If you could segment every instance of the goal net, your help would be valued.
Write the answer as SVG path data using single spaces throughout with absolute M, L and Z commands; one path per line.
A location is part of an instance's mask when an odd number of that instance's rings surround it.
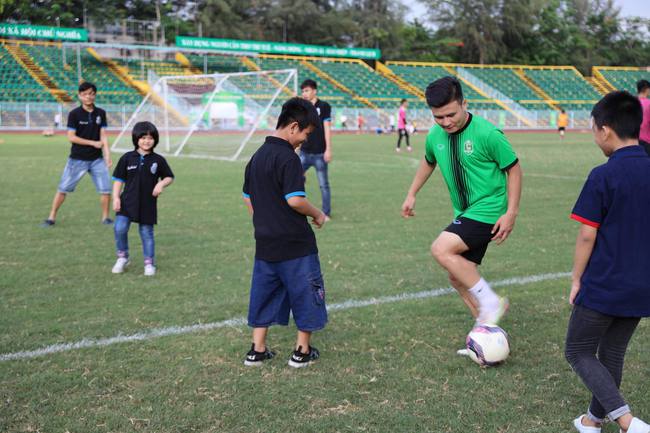
M 159 130 L 159 142 L 155 152 L 167 155 L 212 159 L 233 160 L 248 158 L 261 144 L 264 137 L 263 131 L 274 129 L 282 104 L 289 98 L 297 94 L 297 71 L 293 69 L 281 70 L 199 75 L 165 76 L 158 79 L 125 125 L 111 147 L 112 151 L 124 151 L 133 150 L 131 132 L 136 122 L 151 121 Z

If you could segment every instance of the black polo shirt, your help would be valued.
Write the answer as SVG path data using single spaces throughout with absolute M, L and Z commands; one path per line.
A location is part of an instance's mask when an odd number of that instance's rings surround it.
M 327 121 L 331 122 L 331 107 L 327 102 L 317 99 L 315 106 L 321 121 L 317 127 L 310 133 L 306 142 L 302 144 L 301 149 L 304 153 L 319 154 L 324 153 L 326 149 L 325 136 L 323 122 Z
M 143 224 L 151 225 L 157 223 L 157 198 L 152 195 L 153 190 L 158 181 L 165 178 L 174 176 L 166 160 L 161 155 L 154 153 L 143 155 L 134 150 L 123 155 L 120 159 L 113 173 L 113 179 L 124 183 L 125 185 L 120 197 L 121 201 L 121 209 L 117 214 L 128 217 L 133 221 Z
M 88 112 L 81 105 L 69 112 L 67 126 L 69 130 L 74 130 L 76 136 L 84 139 L 96 141 L 100 141 L 100 130 L 107 127 L 106 114 L 104 110 L 95 106 L 92 112 Z M 91 146 L 73 144 L 71 148 L 70 158 L 81 160 L 94 160 L 102 157 L 102 149 L 98 149 Z
M 305 196 L 304 175 L 300 160 L 291 145 L 286 141 L 270 135 L 252 157 L 246 167 L 243 189 L 244 197 L 250 198 L 254 210 L 253 216 L 256 244 L 256 259 L 272 262 L 284 261 L 306 256 L 318 252 L 314 233 L 305 216 L 292 209 L 286 201 L 292 196 Z

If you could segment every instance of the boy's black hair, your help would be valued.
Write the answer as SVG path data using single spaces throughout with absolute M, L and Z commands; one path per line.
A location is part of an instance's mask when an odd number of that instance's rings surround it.
M 565 109 L 563 108 L 561 108 L 561 113 L 565 113 Z
M 463 102 L 463 94 L 461 84 L 455 77 L 445 76 L 429 84 L 425 91 L 425 95 L 428 106 L 432 108 L 439 108 L 453 101 Z
M 316 110 L 316 109 L 312 103 L 304 99 L 297 97 L 295 97 L 288 100 L 283 104 L 281 112 L 275 129 L 280 129 L 289 125 L 293 122 L 297 122 L 301 131 L 311 126 L 316 129 L 320 123 L 320 119 Z
M 644 91 L 649 88 L 650 88 L 650 81 L 649 81 L 645 79 L 642 79 L 637 82 L 637 93 L 640 93 Z
M 86 81 L 82 83 L 81 83 L 78 88 L 78 93 L 84 92 L 85 91 L 89 89 L 92 89 L 94 93 L 97 93 L 97 89 L 95 85 L 93 83 Z
M 132 132 L 132 141 L 136 150 L 138 147 L 138 143 L 139 139 L 146 135 L 150 135 L 154 139 L 154 143 L 153 148 L 155 148 L 159 141 L 159 135 L 158 131 L 156 127 L 153 123 L 146 121 L 135 123 Z
M 402 99 L 400 103 L 400 105 L 405 104 L 403 103 L 407 102 L 407 99 Z
M 596 126 L 600 128 L 607 126 L 613 130 L 620 139 L 638 139 L 643 115 L 641 103 L 639 102 L 638 98 L 626 91 L 613 91 L 604 96 L 600 101 L 596 103 L 592 110 L 591 115 Z
M 317 84 L 314 80 L 310 79 L 306 79 L 301 83 L 300 88 L 301 90 L 307 87 L 313 88 L 313 89 L 317 90 Z

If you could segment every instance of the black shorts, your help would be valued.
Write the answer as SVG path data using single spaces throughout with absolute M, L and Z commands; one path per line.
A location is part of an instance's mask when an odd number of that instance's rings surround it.
M 489 243 L 494 235 L 491 233 L 494 225 L 481 222 L 463 217 L 459 217 L 443 230 L 458 235 L 469 248 L 468 250 L 461 254 L 466 259 L 480 265 L 485 254 Z
M 565 127 L 560 127 L 559 126 L 558 131 L 565 131 Z

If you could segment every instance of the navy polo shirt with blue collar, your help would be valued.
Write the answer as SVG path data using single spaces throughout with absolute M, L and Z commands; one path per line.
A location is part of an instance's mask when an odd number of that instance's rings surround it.
M 75 136 L 85 139 L 95 141 L 99 141 L 101 136 L 101 129 L 107 127 L 107 123 L 106 112 L 102 109 L 95 106 L 91 112 L 86 111 L 82 105 L 70 111 L 68 116 L 67 129 L 75 131 Z M 91 146 L 81 145 L 72 143 L 70 155 L 72 159 L 91 161 L 102 157 L 102 149 L 98 149 Z
M 124 187 L 120 197 L 121 203 L 121 210 L 116 214 L 128 217 L 132 221 L 148 225 L 157 224 L 157 198 L 152 195 L 154 188 L 158 181 L 168 177 L 175 177 L 165 158 L 158 154 L 154 153 L 143 155 L 134 150 L 123 155 L 118 162 L 113 173 L 113 180 L 123 182 Z
M 308 222 L 307 217 L 295 211 L 288 203 L 288 199 L 295 196 L 305 196 L 304 175 L 300 159 L 289 142 L 269 135 L 262 146 L 254 153 L 246 167 L 243 188 L 243 196 L 250 199 L 253 209 L 253 221 L 256 243 L 255 259 L 271 262 L 280 262 L 310 255 L 318 252 L 314 233 Z
M 593 169 L 589 175 L 572 212 L 571 218 L 598 229 L 594 247 L 581 281 L 581 288 L 574 303 L 605 314 L 621 317 L 650 317 L 650 224 L 646 221 L 650 214 L 650 158 L 641 146 L 628 146 L 616 150 L 606 163 Z

